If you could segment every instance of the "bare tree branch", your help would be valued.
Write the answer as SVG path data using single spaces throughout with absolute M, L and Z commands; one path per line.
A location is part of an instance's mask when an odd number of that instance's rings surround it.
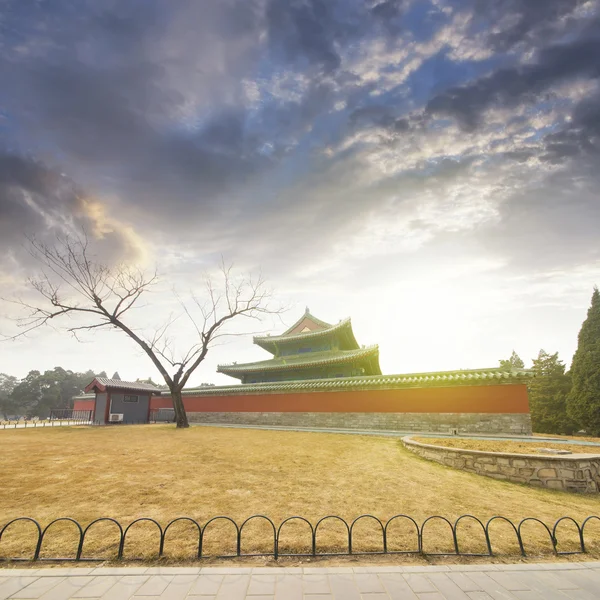
M 65 330 L 81 342 L 78 334 L 105 328 L 120 330 L 137 344 L 155 365 L 169 388 L 173 402 L 178 427 L 188 427 L 181 393 L 191 376 L 207 356 L 210 347 L 220 338 L 242 334 L 227 331 L 227 325 L 236 318 L 260 319 L 264 315 L 281 314 L 283 308 L 273 308 L 270 304 L 272 297 L 261 275 L 257 277 L 233 278 L 233 265 L 227 265 L 222 257 L 220 265 L 220 285 L 216 286 L 212 278 L 205 278 L 206 298 L 200 299 L 192 292 L 187 302 L 175 293 L 182 311 L 181 315 L 172 315 L 148 337 L 136 330 L 127 322 L 130 311 L 140 308 L 139 302 L 158 282 L 157 271 L 149 275 L 138 269 L 123 265 L 109 266 L 99 261 L 91 254 L 89 240 L 84 230 L 82 235 L 61 237 L 51 246 L 30 238 L 28 250 L 41 266 L 41 273 L 28 281 L 30 288 L 40 300 L 37 304 L 19 298 L 7 300 L 22 309 L 22 315 L 15 319 L 19 332 L 4 339 L 14 340 L 26 336 L 36 330 L 75 316 L 83 318 L 86 322 L 66 326 Z M 193 327 L 197 339 L 179 357 L 175 351 L 175 339 L 168 333 L 182 315 Z

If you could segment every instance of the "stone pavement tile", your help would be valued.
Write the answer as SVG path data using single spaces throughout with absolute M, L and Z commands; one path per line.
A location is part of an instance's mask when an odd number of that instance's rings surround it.
M 224 577 L 216 597 L 219 600 L 245 600 L 250 580 L 250 575 L 245 574 L 235 575 L 226 574 Z
M 251 570 L 251 574 L 265 574 L 281 572 L 282 569 L 277 567 L 253 567 Z
M 174 575 L 172 581 L 167 586 L 159 597 L 162 600 L 182 600 L 186 598 L 190 590 L 200 576 L 198 575 Z
M 520 571 L 525 571 L 540 570 L 540 565 L 532 563 L 516 563 L 514 564 L 498 565 L 498 568 L 496 570 L 503 572 Z
M 319 567 L 303 567 L 302 570 L 303 574 L 308 575 L 306 574 L 313 575 L 321 575 L 327 572 L 327 568 Z
M 66 578 L 57 585 L 53 587 L 41 596 L 39 600 L 69 600 L 80 589 L 92 581 L 93 577 L 89 576 L 74 576 Z
M 466 572 L 491 571 L 499 570 L 498 565 L 492 564 L 475 564 L 471 565 L 449 565 L 450 571 Z
M 448 572 L 451 570 L 449 565 L 434 565 L 428 566 L 424 565 L 422 566 L 406 566 L 402 568 L 402 572 L 407 573 L 420 573 L 443 572 Z
M 410 587 L 402 574 L 398 573 L 387 573 L 379 575 L 379 579 L 384 587 L 389 596 L 393 600 L 417 600 L 417 596 Z
M 384 573 L 400 573 L 405 572 L 405 567 L 395 566 L 374 566 L 372 567 L 368 567 L 366 571 L 368 573 L 377 573 L 375 574 Z
M 137 589 L 149 578 L 147 576 L 135 575 L 126 576 L 120 577 L 114 585 L 102 596 L 101 597 L 110 600 L 127 600 L 136 593 Z
M 328 574 L 349 574 L 353 573 L 353 571 L 352 567 L 328 567 L 325 569 Z
M 25 576 L 30 577 L 37 576 L 38 571 L 47 570 L 51 569 L 35 569 L 13 568 L 0 568 L 0 579 L 6 577 L 12 577 Z
M 466 592 L 478 592 L 482 591 L 480 585 L 473 581 L 473 580 L 463 573 L 457 572 L 451 572 L 446 575 L 463 591 Z
M 560 590 L 573 589 L 578 589 L 579 587 L 577 584 L 562 576 L 563 571 L 556 573 L 549 571 L 538 571 L 531 574 L 536 580 L 549 587 Z M 537 587 L 533 588 L 537 590 Z
M 525 591 L 514 591 L 513 593 L 515 597 L 519 600 L 545 600 L 545 597 L 538 592 L 533 590 Z
M 67 568 L 61 567 L 52 569 L 50 568 L 37 569 L 37 575 L 45 577 L 58 576 L 83 576 L 92 574 L 98 567 L 83 567 Z
M 569 581 L 575 584 L 580 588 L 596 594 L 598 597 L 600 594 L 599 592 L 600 588 L 600 574 L 592 570 L 566 571 L 561 573 L 561 578 L 565 578 Z
M 136 596 L 160 596 L 162 593 L 173 579 L 174 575 L 151 575 L 148 579 L 136 592 Z
M 252 595 L 247 597 L 248 600 L 273 600 L 275 596 L 271 595 Z
M 467 596 L 468 596 L 470 600 L 493 600 L 491 596 L 489 596 L 486 592 L 480 591 L 474 591 L 470 592 L 467 592 Z
M 467 600 L 468 598 L 465 593 L 455 582 L 450 579 L 446 573 L 433 573 L 425 575 L 427 578 L 443 596 L 447 600 Z
M 353 575 L 350 573 L 338 573 L 334 574 L 330 574 L 328 578 L 331 591 L 336 600 L 361 600 L 361 595 L 355 584 Z
M 314 595 L 305 595 L 304 598 L 306 600 L 335 600 L 334 596 L 330 594 L 316 594 Z
M 275 585 L 277 580 L 277 576 L 273 574 L 274 575 L 252 575 L 250 581 L 247 593 L 247 596 L 273 596 L 275 592 Z
M 490 577 L 491 573 L 475 572 L 470 572 L 467 576 L 480 586 L 481 590 L 485 592 L 495 600 L 513 600 L 517 597 Z
M 304 595 L 315 594 L 330 594 L 331 592 L 327 575 L 323 574 L 324 575 L 304 575 L 302 578 L 302 586 Z
M 188 595 L 186 600 L 216 600 L 216 595 L 200 595 L 202 596 L 194 595 Z M 130 600 L 143 600 L 143 598 L 140 598 L 136 596 L 135 596 Z
M 362 594 L 369 593 L 384 593 L 385 590 L 377 574 L 355 574 L 354 577 L 355 584 L 356 586 Z
M 303 596 L 302 583 L 302 579 L 301 575 L 293 574 L 287 574 L 277 580 L 275 595 L 275 600 L 302 600 Z
M 197 575 L 201 573 L 201 567 L 150 567 L 145 570 L 144 574 L 149 575 Z
M 431 593 L 426 593 L 418 594 L 417 597 L 421 600 L 445 600 L 445 598 L 441 593 L 437 592 L 429 592 Z
M 37 580 L 37 577 L 30 577 L 16 576 L 7 578 L 0 582 L 0 600 L 5 600 L 23 588 L 33 583 Z
M 364 593 L 366 594 L 362 594 L 362 600 L 389 600 L 390 596 L 386 593 Z
M 63 577 L 58 578 L 54 577 L 42 577 L 33 582 L 12 595 L 11 598 L 22 598 L 35 599 L 39 598 L 47 591 L 66 579 Z
M 432 593 L 438 591 L 434 586 L 424 575 L 420 574 L 405 574 L 404 577 L 410 587 L 412 591 L 418 594 L 425 593 Z
M 558 563 L 550 562 L 546 563 L 532 564 L 532 570 L 583 570 L 589 568 L 589 563 L 585 562 L 578 562 Z
M 529 585 L 525 583 L 521 577 L 518 576 L 524 573 L 517 573 L 498 572 L 494 573 L 489 573 L 489 577 L 498 583 L 504 588 L 510 591 L 526 591 L 534 589 Z
M 188 595 L 215 595 L 217 594 L 225 575 L 209 573 L 211 574 L 201 574 L 191 588 Z
M 130 576 L 133 575 L 143 575 L 149 569 L 146 567 L 122 567 L 118 568 L 114 567 L 98 567 L 93 570 L 91 574 L 95 576 L 100 575 Z
M 250 567 L 203 567 L 200 571 L 201 574 L 205 574 L 210 573 L 227 575 L 250 574 L 254 572 L 254 569 Z
M 565 595 L 554 584 L 554 582 L 548 579 L 544 580 L 543 576 L 551 573 L 547 572 L 523 572 L 516 574 L 515 578 L 521 581 L 532 590 L 538 593 L 548 600 L 565 600 Z M 567 580 L 573 587 L 573 582 Z
M 587 590 L 581 589 L 577 589 L 573 590 L 564 590 L 563 593 L 568 598 L 571 600 L 598 600 L 598 594 L 593 594 Z
M 94 577 L 92 581 L 77 591 L 73 596 L 75 598 L 98 598 L 102 596 L 119 581 L 120 577 L 109 575 Z

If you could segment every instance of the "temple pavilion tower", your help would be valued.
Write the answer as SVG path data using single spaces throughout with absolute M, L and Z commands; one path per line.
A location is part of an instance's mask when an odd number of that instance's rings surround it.
M 378 345 L 360 348 L 354 336 L 350 318 L 345 319 L 334 325 L 325 322 L 313 316 L 307 308 L 303 316 L 284 333 L 274 336 L 258 336 L 253 338 L 253 342 L 273 355 L 271 359 L 252 363 L 225 365 L 219 365 L 217 371 L 239 379 L 243 383 L 277 382 L 281 381 L 334 378 L 371 375 L 381 375 Z

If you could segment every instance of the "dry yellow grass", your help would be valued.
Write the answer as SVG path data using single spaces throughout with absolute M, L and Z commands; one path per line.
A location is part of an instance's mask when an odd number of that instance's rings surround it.
M 494 452 L 502 452 L 524 454 L 542 454 L 541 449 L 545 448 L 561 450 L 568 450 L 573 453 L 590 454 L 600 454 L 600 440 L 598 446 L 581 445 L 565 443 L 539 442 L 506 441 L 494 440 L 482 440 L 458 438 L 445 438 L 413 437 L 412 440 L 422 443 L 461 449 Z
M 453 520 L 467 512 L 485 521 L 498 513 L 515 520 L 534 515 L 551 525 L 560 517 L 568 514 L 580 522 L 589 515 L 600 514 L 600 498 L 531 488 L 462 472 L 420 459 L 403 448 L 399 440 L 364 436 L 197 427 L 178 431 L 171 426 L 153 425 L 95 428 L 61 428 L 41 430 L 9 430 L 0 432 L 0 523 L 25 514 L 45 524 L 59 516 L 71 516 L 84 525 L 99 517 L 113 517 L 125 524 L 140 516 L 156 518 L 163 526 L 174 517 L 188 515 L 203 523 L 210 517 L 221 514 L 233 517 L 239 523 L 252 514 L 265 513 L 277 523 L 292 515 L 301 515 L 314 522 L 327 514 L 337 514 L 350 521 L 364 512 L 373 514 L 385 521 L 397 513 L 411 514 L 419 523 L 434 513 Z M 72 524 L 59 523 L 50 530 L 42 548 L 42 556 L 69 556 L 75 553 L 76 538 Z M 94 526 L 85 542 L 84 556 L 115 556 L 117 542 L 114 525 L 105 523 Z M 193 556 L 198 540 L 192 525 L 180 522 L 166 535 L 165 556 Z M 158 536 L 150 525 L 142 523 L 130 530 L 124 556 L 154 556 Z M 34 538 L 25 536 L 32 526 L 17 524 L 7 530 L 0 544 L 1 556 L 31 555 Z M 235 552 L 233 528 L 216 522 L 206 537 L 205 548 L 208 554 Z M 281 551 L 310 551 L 309 527 L 296 522 L 282 529 Z M 242 553 L 272 550 L 266 525 L 254 521 L 244 532 Z M 431 522 L 426 526 L 425 552 L 452 550 L 452 542 L 447 524 Z M 356 527 L 354 541 L 355 550 L 375 550 L 381 546 L 381 533 L 374 522 L 363 520 Z M 519 549 L 509 526 L 498 521 L 490 527 L 495 551 L 514 555 Z M 319 551 L 344 549 L 345 539 L 341 526 L 332 522 L 318 530 Z M 528 553 L 550 553 L 551 547 L 541 527 L 529 522 L 522 528 Z M 396 521 L 389 529 L 389 548 L 406 550 L 416 548 L 415 534 L 407 525 Z M 459 528 L 460 550 L 485 551 L 483 534 L 472 522 L 463 522 Z M 576 528 L 564 523 L 559 530 L 560 550 L 576 549 Z M 587 531 L 588 545 L 595 552 L 600 550 L 600 523 L 594 520 Z

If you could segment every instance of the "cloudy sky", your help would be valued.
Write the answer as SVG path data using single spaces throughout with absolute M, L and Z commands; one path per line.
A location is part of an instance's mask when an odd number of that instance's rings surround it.
M 394 373 L 494 366 L 514 348 L 528 363 L 540 348 L 557 352 L 569 364 L 593 288 L 600 280 L 600 1 L 561 0 L 141 0 L 0 0 L 0 296 L 27 294 L 25 279 L 36 269 L 22 244 L 26 235 L 49 241 L 59 233 L 84 227 L 94 236 L 99 259 L 159 268 L 162 289 L 146 309 L 146 325 L 159 322 L 173 310 L 165 290 L 195 291 L 222 256 L 241 272 L 261 270 L 282 303 L 291 307 L 280 322 L 267 321 L 258 327 L 275 333 L 296 320 L 306 307 L 330 323 L 351 315 L 359 343 L 379 343 L 383 372 Z M 113 333 L 96 334 L 79 343 L 60 331 L 48 330 L 14 343 L 0 342 L 0 371 L 22 376 L 31 368 L 118 369 L 123 378 L 155 376 L 152 365 L 126 340 Z M 214 350 L 193 381 L 228 382 L 214 371 L 217 363 L 269 358 L 246 336 Z M 10 331 L 11 306 L 1 305 L 0 331 Z M 190 327 L 179 330 L 180 343 L 187 343 Z

